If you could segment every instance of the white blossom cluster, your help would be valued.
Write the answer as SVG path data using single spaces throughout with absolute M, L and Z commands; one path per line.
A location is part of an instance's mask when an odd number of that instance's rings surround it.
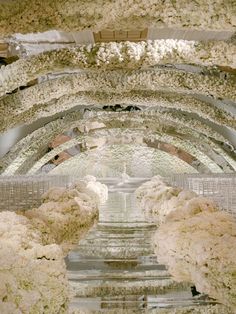
M 0 213 L 0 308 L 0 313 L 5 314 L 29 314 L 33 313 L 37 314 L 44 313 L 50 314 L 55 313 L 67 313 L 68 304 L 70 293 L 69 284 L 66 275 L 66 269 L 61 248 L 57 244 L 43 245 L 40 232 L 33 227 L 29 219 L 12 212 L 5 211 Z
M 165 222 L 167 216 L 172 212 L 180 211 L 181 216 L 183 211 L 183 216 L 187 213 L 185 212 L 192 213 L 189 210 L 190 206 L 193 212 L 202 210 L 203 206 L 213 208 L 214 210 L 214 207 L 210 200 L 203 198 L 198 197 L 197 194 L 191 191 L 184 191 L 179 188 L 170 186 L 166 184 L 160 176 L 155 176 L 149 181 L 140 186 L 135 192 L 136 197 L 139 201 L 141 208 L 147 212 L 154 216 L 158 224 Z
M 236 26 L 235 15 L 235 4 L 233 0 L 227 0 L 227 4 L 224 0 L 198 0 L 197 2 L 185 0 L 180 0 L 176 2 L 170 1 L 148 0 L 119 0 L 115 1 L 109 0 L 96 0 L 92 1 L 80 0 L 64 0 L 58 1 L 46 0 L 43 5 L 39 2 L 27 0 L 13 0 L 9 1 L 2 1 L 0 15 L 0 34 L 7 35 L 14 33 L 19 33 L 40 32 L 55 29 L 70 31 L 79 31 L 85 29 L 90 29 L 93 31 L 97 31 L 105 29 L 112 30 L 125 30 L 144 29 L 150 27 L 162 28 L 162 27 L 195 29 L 202 30 L 225 30 L 234 31 Z
M 154 240 L 156 246 L 155 251 L 160 262 L 164 262 L 169 266 L 169 270 L 176 280 L 181 281 L 194 282 L 198 291 L 206 293 L 211 297 L 226 305 L 231 307 L 236 311 L 236 280 L 235 276 L 236 266 L 236 223 L 228 213 L 219 211 L 209 211 L 207 207 L 198 208 L 197 206 L 190 207 L 189 212 L 185 206 L 185 213 L 179 214 L 182 210 L 172 212 L 165 223 L 160 227 L 156 233 Z
M 34 225 L 36 227 L 43 233 L 43 239 L 45 243 L 51 243 L 55 242 L 61 244 L 66 244 L 72 241 L 76 238 L 76 241 L 90 228 L 98 214 L 98 204 L 105 202 L 108 196 L 108 191 L 107 186 L 96 181 L 96 177 L 88 176 L 82 180 L 75 183 L 69 188 L 57 187 L 52 188 L 44 194 L 43 198 L 44 202 L 40 207 L 25 212 L 25 216 L 29 218 Z
M 197 290 L 208 295 L 236 311 L 236 225 L 235 221 L 231 215 L 225 212 L 219 210 L 212 200 L 198 196 L 192 192 L 170 187 L 159 177 L 154 177 L 151 181 L 144 184 L 136 191 L 136 196 L 139 200 L 144 210 L 152 212 L 160 225 L 154 237 L 155 249 L 156 254 L 159 261 L 168 265 L 170 272 L 177 281 L 193 282 L 196 286 Z

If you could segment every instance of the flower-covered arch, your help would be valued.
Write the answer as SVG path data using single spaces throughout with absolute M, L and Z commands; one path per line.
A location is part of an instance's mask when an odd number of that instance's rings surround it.
M 177 173 L 223 174 L 236 172 L 236 89 L 236 36 L 236 11 L 235 0 L 180 0 L 176 1 L 146 0 L 47 0 L 43 1 L 21 0 L 0 0 L 0 133 L 10 134 L 19 132 L 18 126 L 23 125 L 27 134 L 9 144 L 12 148 L 0 159 L 0 175 L 32 174 L 35 181 L 35 174 L 67 174 L 72 176 L 91 175 L 115 178 L 123 192 L 132 180 L 126 174 L 142 180 L 153 175 L 166 175 Z M 107 189 L 90 176 L 85 181 L 73 186 L 71 190 L 55 189 L 47 194 L 45 203 L 41 208 L 27 212 L 33 225 L 44 233 L 49 231 L 37 218 L 48 221 L 56 235 L 74 223 L 77 230 L 91 216 L 85 232 L 97 215 L 98 208 L 88 200 L 93 193 L 84 194 L 88 183 L 99 196 L 107 194 Z M 224 292 L 232 287 L 233 273 L 221 280 L 222 267 L 217 254 L 216 263 L 208 263 L 207 259 L 211 258 L 216 244 L 223 239 L 222 249 L 228 242 L 226 228 L 215 218 L 225 216 L 215 214 L 208 225 L 202 225 L 208 239 L 215 233 L 215 239 L 208 247 L 196 242 L 204 216 L 196 224 L 196 235 L 192 236 L 192 225 L 188 225 L 190 242 L 182 248 L 191 247 L 191 242 L 197 244 L 191 261 L 194 268 L 200 265 L 204 272 L 197 272 L 197 284 L 201 275 L 212 266 L 212 275 L 217 274 L 220 280 L 201 280 L 199 292 L 205 292 L 226 305 L 236 304 L 229 290 L 225 299 L 203 287 L 206 283 L 216 290 L 220 287 Z M 46 289 L 53 298 L 40 298 L 41 312 L 66 311 L 69 301 L 63 256 L 34 244 L 30 235 L 23 245 L 18 245 L 19 262 L 26 253 L 25 245 L 33 250 L 26 262 L 43 262 L 58 263 L 59 271 L 63 276 L 56 289 Z M 10 213 L 1 217 L 13 231 L 7 234 L 3 222 L 3 260 L 3 275 L 14 255 L 11 251 L 8 258 L 4 258 L 5 250 L 16 241 L 15 221 L 24 234 L 24 222 Z M 207 200 L 189 204 L 188 197 L 192 192 L 187 191 L 180 195 L 178 206 L 180 212 L 171 217 L 176 220 L 180 213 L 182 227 L 189 214 L 198 216 L 199 212 L 207 210 L 209 204 Z M 18 294 L 19 290 L 25 297 L 34 278 L 30 275 L 29 285 L 20 284 L 20 289 L 11 281 L 8 290 L 14 285 L 12 292 L 14 299 L 7 312 L 22 310 L 22 299 L 25 313 L 32 312 L 32 302 Z M 154 186 L 164 187 L 164 198 L 151 195 L 151 203 L 167 212 L 175 206 L 176 189 L 168 190 L 156 176 Z M 92 256 L 105 257 L 110 248 L 105 245 L 103 250 L 96 240 L 93 246 L 87 250 L 87 254 L 95 248 Z M 220 305 L 196 308 L 199 313 L 212 312 L 229 313 Z M 231 253 L 233 270 L 235 253 L 228 244 L 228 250 L 217 250 L 228 264 L 227 254 Z M 171 244 L 175 243 L 171 227 L 160 236 L 160 244 L 166 244 L 166 235 L 171 234 Z M 8 305 L 9 299 L 3 288 L 0 304 L 3 313 Z M 22 273 L 22 268 L 13 262 L 13 270 Z M 32 292 L 40 290 L 42 285 L 40 280 L 38 285 L 34 286 Z M 46 268 L 41 268 L 38 278 L 44 277 Z M 141 240 L 136 243 L 146 242 L 144 236 L 134 235 Z M 56 293 L 61 290 L 62 299 L 58 302 Z M 172 191 L 174 200 L 170 200 L 168 191 Z M 200 247 L 207 258 L 197 252 Z M 97 233 L 97 238 L 102 239 L 104 233 Z M 163 279 L 159 290 L 165 290 Z M 27 32 L 45 32 L 48 33 L 27 34 Z M 164 250 L 162 256 L 167 257 L 168 250 Z M 147 230 L 142 216 L 141 225 Z M 119 204 L 128 212 L 126 204 Z M 83 218 L 82 208 L 87 212 Z M 230 230 L 234 226 L 226 223 Z M 182 311 L 196 311 L 188 308 Z M 172 311 L 182 312 L 181 308 Z M 196 263 L 199 258 L 204 262 Z M 113 242 L 114 236 L 108 241 Z
M 236 67 L 236 61 L 234 57 L 235 53 L 235 46 L 231 43 L 213 41 L 211 42 L 202 42 L 178 40 L 166 39 L 168 40 L 158 40 L 136 43 L 131 42 L 109 43 L 101 43 L 90 45 L 83 45 L 78 47 L 64 48 L 56 50 L 48 51 L 19 60 L 1 69 L 0 73 L 2 80 L 0 90 L 2 95 L 15 89 L 41 76 L 55 72 L 64 71 L 71 68 L 76 69 L 98 69 L 109 70 L 120 69 L 124 68 L 131 69 L 147 68 L 159 65 L 174 64 L 189 64 L 193 63 L 199 66 L 227 66 Z M 224 54 L 221 53 L 223 48 Z
M 121 135 L 125 132 L 132 134 L 136 129 L 137 131 L 146 134 L 143 142 L 153 147 L 153 141 L 158 140 L 173 145 L 193 156 L 197 159 L 213 172 L 232 171 L 236 168 L 236 164 L 231 153 L 226 151 L 222 148 L 222 143 L 227 142 L 225 138 L 206 125 L 187 118 L 179 117 L 168 112 L 154 111 L 117 112 L 113 113 L 109 112 L 104 113 L 103 111 L 95 113 L 89 112 L 84 115 L 81 113 L 71 113 L 50 123 L 44 127 L 35 131 L 24 139 L 11 150 L 2 161 L 2 168 L 3 174 L 26 173 L 32 168 L 31 173 L 37 170 L 56 155 L 84 140 L 86 136 L 91 139 L 106 136 L 100 132 L 107 132 L 111 138 L 110 142 Z M 55 136 L 75 127 L 79 129 L 80 135 L 76 138 L 47 153 L 48 144 Z M 111 130 L 117 130 L 113 135 Z
M 119 0 L 115 5 L 113 1 L 104 1 L 103 5 L 98 1 L 78 1 L 66 0 L 59 3 L 47 0 L 44 7 L 44 16 L 47 16 L 47 24 L 41 18 L 41 5 L 25 0 L 16 5 L 16 0 L 8 2 L 3 1 L 0 28 L 1 34 L 10 34 L 19 31 L 26 34 L 28 30 L 47 31 L 55 28 L 67 31 L 80 31 L 84 30 L 99 31 L 125 30 L 132 32 L 135 26 L 139 31 L 148 28 L 148 37 L 154 29 L 170 27 L 183 28 L 191 31 L 204 29 L 210 34 L 209 40 L 160 39 L 135 42 L 126 41 L 120 42 L 100 42 L 73 46 L 69 48 L 60 44 L 60 49 L 52 50 L 29 56 L 18 53 L 19 60 L 0 68 L 0 132 L 4 132 L 23 123 L 33 123 L 42 117 L 50 117 L 54 120 L 53 115 L 60 113 L 63 118 L 52 122 L 23 139 L 4 156 L 0 163 L 2 173 L 8 173 L 7 169 L 13 169 L 9 173 L 25 173 L 47 153 L 47 144 L 57 135 L 77 126 L 76 116 L 82 118 L 82 110 L 100 111 L 103 116 L 107 118 L 105 129 L 119 128 L 123 133 L 125 128 L 131 130 L 140 128 L 135 119 L 140 119 L 140 125 L 152 125 L 151 131 L 160 136 L 170 136 L 188 146 L 188 153 L 191 153 L 190 145 L 226 172 L 235 170 L 235 141 L 230 140 L 235 133 L 236 127 L 235 111 L 232 107 L 236 100 L 235 86 L 236 82 L 235 73 L 236 62 L 235 57 L 235 43 L 233 34 L 236 29 L 233 0 L 226 4 L 221 0 L 197 3 L 209 13 L 204 15 L 193 9 L 197 5 L 184 0 L 177 3 L 133 1 L 129 3 Z M 108 121 L 112 116 L 106 112 L 115 109 L 118 105 L 120 109 L 118 123 Z M 133 120 L 128 112 L 128 107 L 141 113 L 135 112 Z M 213 33 L 217 31 L 226 33 L 214 38 Z M 75 112 L 66 116 L 67 110 Z M 95 112 L 95 119 L 102 120 Z M 93 121 L 92 117 L 86 117 L 87 121 Z M 150 109 L 156 112 L 146 113 Z M 14 42 L 14 36 L 9 42 Z M 231 36 L 230 40 L 223 39 Z

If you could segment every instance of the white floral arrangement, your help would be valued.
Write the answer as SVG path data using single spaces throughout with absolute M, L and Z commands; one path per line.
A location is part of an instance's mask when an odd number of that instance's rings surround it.
M 171 198 L 179 193 L 179 189 L 170 187 L 163 182 L 159 176 L 155 176 L 149 181 L 140 186 L 135 192 L 136 197 L 139 202 L 139 206 L 146 212 L 152 214 L 159 224 L 164 220 L 164 218 L 169 212 L 168 208 L 164 204 Z
M 159 262 L 164 263 L 168 266 L 170 272 L 176 281 L 182 281 L 191 282 L 195 284 L 198 291 L 206 294 L 236 311 L 236 279 L 235 275 L 236 269 L 236 224 L 234 218 L 229 214 L 219 210 L 217 206 L 212 200 L 198 196 L 194 193 L 190 191 L 178 190 L 170 187 L 159 177 L 154 177 L 152 180 L 142 185 L 136 192 L 136 196 L 145 210 L 152 212 L 152 215 L 157 216 L 157 220 L 160 225 L 154 237 L 155 251 Z
M 161 224 L 171 219 L 174 220 L 180 217 L 180 219 L 184 219 L 191 216 L 204 210 L 213 211 L 217 210 L 217 207 L 213 201 L 206 198 L 202 198 L 198 196 L 195 192 L 190 191 L 186 191 L 176 187 L 172 187 L 167 184 L 160 176 L 154 176 L 151 180 L 143 184 L 135 191 L 135 195 L 139 203 L 139 206 L 148 213 L 152 215 L 159 224 Z
M 137 43 L 131 42 L 122 42 L 100 43 L 92 45 L 83 45 L 78 47 L 57 49 L 58 50 L 47 51 L 31 57 L 21 59 L 0 69 L 1 93 L 9 92 L 45 74 L 71 68 L 76 69 L 90 68 L 97 69 L 101 68 L 106 70 L 111 69 L 134 69 L 145 68 L 161 64 L 195 64 L 203 66 L 219 65 L 224 66 L 236 67 L 235 46 L 231 43 L 215 41 L 211 42 L 200 42 L 181 40 L 167 39 L 157 40 Z
M 0 212 L 0 283 L 0 312 L 9 314 L 32 313 L 67 313 L 70 294 L 70 289 L 66 274 L 66 268 L 61 248 L 57 244 L 43 245 L 41 233 L 33 227 L 29 219 L 12 212 Z
M 85 232 L 91 228 L 98 214 L 98 206 L 107 200 L 108 194 L 107 186 L 96 181 L 96 177 L 88 176 L 82 180 L 75 183 L 69 188 L 58 187 L 52 188 L 43 195 L 43 204 L 39 207 L 25 212 L 25 216 L 29 218 L 34 225 L 43 233 L 43 239 L 45 243 L 56 243 L 64 245 L 65 252 L 68 248 L 67 243 L 77 241 L 82 237 Z
M 186 0 L 182 0 L 175 3 L 168 1 L 163 2 L 159 1 L 133 0 L 128 1 L 124 0 L 119 0 L 115 2 L 111 0 L 96 1 L 90 2 L 83 0 L 63 0 L 59 2 L 45 1 L 44 6 L 40 3 L 27 0 L 22 0 L 20 3 L 16 0 L 10 1 L 3 1 L 1 5 L 0 20 L 0 34 L 5 35 L 19 33 L 40 32 L 54 29 L 58 29 L 66 31 L 78 31 L 86 29 L 97 31 L 105 29 L 112 30 L 133 30 L 135 29 L 142 30 L 149 27 L 163 28 L 161 27 L 194 29 L 201 30 L 223 30 L 234 31 L 236 26 L 234 0 L 228 0 L 226 5 L 224 0 L 197 1 L 198 3 Z
M 108 194 L 107 187 L 99 182 L 93 176 L 87 176 L 81 181 L 77 182 L 70 188 L 65 188 L 59 187 L 51 189 L 43 195 L 44 202 L 39 208 L 30 210 L 23 213 L 18 214 L 11 212 L 0 212 L 0 279 L 1 283 L 0 288 L 0 312 L 9 314 L 32 313 L 43 313 L 47 314 L 58 313 L 68 313 L 68 304 L 72 294 L 66 274 L 66 268 L 64 260 L 64 254 L 69 248 L 73 235 L 76 235 L 76 241 L 90 228 L 97 215 L 97 208 L 99 204 L 106 201 Z
M 182 214 L 177 218 L 177 212 L 175 215 L 175 220 L 168 221 L 159 227 L 155 235 L 154 240 L 156 246 L 155 250 L 159 261 L 168 264 L 170 272 L 177 281 L 185 281 L 194 283 L 198 291 L 206 294 L 224 304 L 231 307 L 236 311 L 236 280 L 235 276 L 236 266 L 236 224 L 233 218 L 227 212 L 213 211 L 208 211 L 206 209 L 200 212 L 196 210 L 197 214 L 191 213 L 188 218 Z

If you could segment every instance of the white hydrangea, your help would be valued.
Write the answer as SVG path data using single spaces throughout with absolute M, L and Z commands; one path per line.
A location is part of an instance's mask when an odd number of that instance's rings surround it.
M 70 292 L 69 285 L 66 275 L 66 269 L 61 248 L 57 244 L 43 245 L 41 239 L 41 233 L 33 228 L 30 222 L 27 218 L 12 212 L 1 212 L 0 215 L 0 300 L 0 313 L 6 314 L 35 313 L 45 313 L 49 314 L 56 313 L 67 313 Z

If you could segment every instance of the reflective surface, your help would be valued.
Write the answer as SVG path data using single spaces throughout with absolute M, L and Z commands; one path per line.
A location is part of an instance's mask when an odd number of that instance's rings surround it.
M 126 309 L 139 313 L 156 309 L 210 304 L 208 300 L 203 296 L 193 298 L 190 286 L 174 282 L 164 265 L 158 264 L 152 248 L 152 236 L 155 231 L 156 227 L 151 221 L 146 221 L 144 215 L 135 202 L 133 190 L 144 181 L 135 179 L 135 183 L 131 181 L 115 184 L 108 182 L 110 187 L 109 199 L 100 209 L 99 222 L 80 243 L 66 258 L 69 279 L 76 295 L 71 305 L 72 308 L 91 310 L 96 310 L 100 312 L 114 310 L 120 311 Z

